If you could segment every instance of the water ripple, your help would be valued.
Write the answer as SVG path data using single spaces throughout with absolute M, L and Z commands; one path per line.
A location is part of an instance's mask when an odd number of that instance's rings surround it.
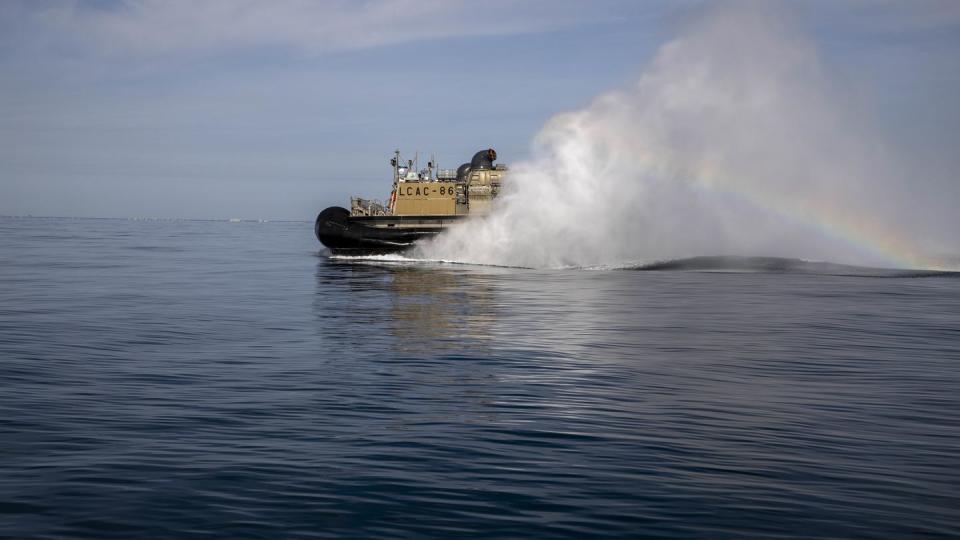
M 960 292 L 952 275 L 877 280 L 869 272 L 800 267 L 717 272 L 704 260 L 678 268 L 545 271 L 325 259 L 304 225 L 60 220 L 5 221 L 0 271 L 0 538 L 238 537 L 251 538 L 617 537 L 670 538 L 737 537 L 845 538 L 956 537 L 960 446 Z

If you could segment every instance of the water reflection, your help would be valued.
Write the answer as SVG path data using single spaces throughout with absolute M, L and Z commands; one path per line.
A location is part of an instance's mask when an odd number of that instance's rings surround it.
M 499 308 L 489 276 L 469 269 L 435 266 L 388 264 L 330 259 L 322 259 L 318 264 L 316 275 L 317 291 L 314 302 L 314 310 L 325 337 L 338 345 L 365 348 L 371 346 L 398 353 L 419 355 L 455 352 L 469 346 L 473 355 L 489 347 Z

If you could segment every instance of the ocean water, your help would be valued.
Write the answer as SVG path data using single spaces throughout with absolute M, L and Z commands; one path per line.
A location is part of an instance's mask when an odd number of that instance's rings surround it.
M 780 259 L 700 258 L 632 268 L 546 271 L 419 262 L 329 259 L 312 236 L 312 224 L 0 218 L 0 538 L 941 538 L 960 536 L 960 282 L 957 274 L 863 269 Z

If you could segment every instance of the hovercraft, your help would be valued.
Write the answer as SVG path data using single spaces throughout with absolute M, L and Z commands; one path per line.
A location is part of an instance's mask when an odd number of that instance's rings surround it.
M 408 250 L 418 241 L 438 234 L 450 226 L 470 217 L 487 214 L 499 192 L 507 170 L 505 165 L 494 163 L 498 155 L 492 148 L 476 152 L 470 163 L 465 163 L 456 169 L 438 169 L 433 158 L 419 171 L 416 159 L 403 161 L 398 150 L 390 161 L 393 170 L 393 186 L 388 203 L 351 196 L 351 210 L 336 206 L 325 209 L 318 216 L 315 223 L 315 233 L 319 241 L 335 255 L 370 255 L 396 253 Z

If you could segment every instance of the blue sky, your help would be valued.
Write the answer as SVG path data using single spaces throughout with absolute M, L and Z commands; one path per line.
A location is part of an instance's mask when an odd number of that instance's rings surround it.
M 595 96 L 633 83 L 659 48 L 714 6 L 707 2 L 415 1 L 312 2 L 303 0 L 253 1 L 235 0 L 7 1 L 0 4 L 0 214 L 65 216 L 310 219 L 326 205 L 345 204 L 352 193 L 385 198 L 389 190 L 389 159 L 393 149 L 437 154 L 442 166 L 456 167 L 478 149 L 493 146 L 507 163 L 525 159 L 534 136 L 552 115 L 586 106 Z M 890 146 L 903 154 L 924 187 L 960 198 L 956 172 L 960 161 L 960 2 L 825 2 L 778 3 L 778 9 L 815 42 L 830 77 Z

